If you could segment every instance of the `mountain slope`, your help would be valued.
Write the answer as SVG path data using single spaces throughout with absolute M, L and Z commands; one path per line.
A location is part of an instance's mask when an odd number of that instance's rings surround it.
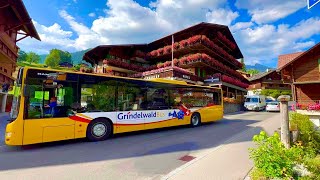
M 251 69 L 255 69 L 261 72 L 265 72 L 268 68 L 269 69 L 271 68 L 258 63 L 254 64 L 256 65 L 246 65 L 246 69 L 248 70 Z

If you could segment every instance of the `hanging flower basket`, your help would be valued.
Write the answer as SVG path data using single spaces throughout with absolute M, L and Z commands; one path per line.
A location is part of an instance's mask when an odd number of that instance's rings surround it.
M 159 56 L 163 55 L 164 51 L 164 49 L 163 48 L 159 48 L 157 51 L 157 55 Z
M 162 63 L 158 63 L 157 66 L 158 70 L 159 69 L 164 67 L 164 64 Z
M 179 42 L 175 42 L 177 43 L 174 43 L 173 48 L 174 46 L 174 50 L 178 50 L 180 47 L 180 46 Z
M 172 51 L 172 46 L 165 46 L 164 49 L 164 54 L 170 54 Z
M 175 58 L 173 61 L 173 62 L 175 66 L 179 66 L 179 60 Z

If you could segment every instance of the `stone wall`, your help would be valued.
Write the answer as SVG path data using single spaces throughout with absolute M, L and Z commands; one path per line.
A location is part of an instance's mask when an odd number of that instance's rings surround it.
M 224 114 L 232 113 L 236 112 L 243 111 L 243 104 L 226 103 L 225 103 L 224 104 Z

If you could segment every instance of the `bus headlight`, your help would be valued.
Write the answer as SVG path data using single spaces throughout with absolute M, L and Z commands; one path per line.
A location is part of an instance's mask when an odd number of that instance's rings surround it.
M 10 138 L 12 134 L 11 132 L 7 132 L 6 135 L 6 137 Z

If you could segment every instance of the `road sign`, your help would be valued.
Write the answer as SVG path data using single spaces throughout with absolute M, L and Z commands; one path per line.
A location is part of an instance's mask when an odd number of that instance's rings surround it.
M 314 6 L 318 3 L 320 2 L 320 0 L 307 0 L 308 5 L 308 9 L 312 8 Z

